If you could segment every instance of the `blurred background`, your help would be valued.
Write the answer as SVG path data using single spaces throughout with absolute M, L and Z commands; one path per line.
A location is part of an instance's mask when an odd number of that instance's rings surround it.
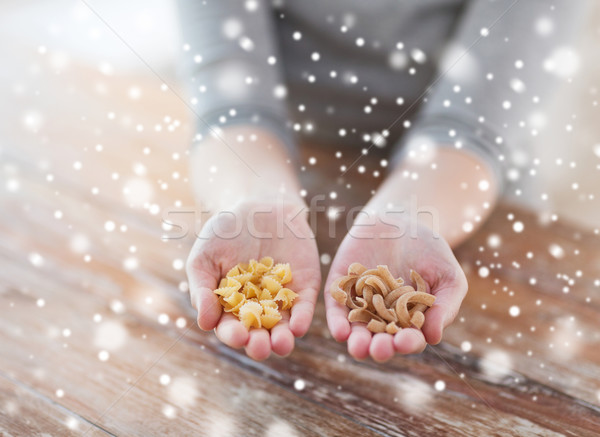
M 398 419 L 412 421 L 415 404 L 435 426 L 438 419 L 460 431 L 467 421 L 493 426 L 510 428 L 525 423 L 520 417 L 549 417 L 548 422 L 572 417 L 572 426 L 591 424 L 580 418 L 578 407 L 592 418 L 600 401 L 598 381 L 598 322 L 600 195 L 600 2 L 586 20 L 579 39 L 562 60 L 569 74 L 550 107 L 529 121 L 539 132 L 522 156 L 523 167 L 510 170 L 507 198 L 537 212 L 504 205 L 481 232 L 458 254 L 473 286 L 459 318 L 436 351 L 458 366 L 450 370 L 430 351 L 418 357 L 399 357 L 388 367 L 351 361 L 343 346 L 330 340 L 320 303 L 310 333 L 287 360 L 252 363 L 242 354 L 218 345 L 212 333 L 200 334 L 189 302 L 184 266 L 193 239 L 162 240 L 163 233 L 174 231 L 161 220 L 166 211 L 194 207 L 188 179 L 187 151 L 194 132 L 181 81 L 180 59 L 187 49 L 179 34 L 175 2 L 168 0 L 1 0 L 0 15 L 0 301 L 3 314 L 0 320 L 0 431 L 8 423 L 16 435 L 33 435 L 32 428 L 67 435 L 96 424 L 131 436 L 147 428 L 159 434 L 185 435 L 191 426 L 205 427 L 208 435 L 237 435 L 251 420 L 257 435 L 295 435 L 289 426 L 343 424 L 372 392 L 386 402 L 383 416 L 394 410 Z M 327 160 L 319 158 L 315 166 L 307 165 L 307 172 L 327 172 Z M 321 246 L 321 263 L 328 266 L 334 251 Z M 465 375 L 470 384 L 485 395 L 483 403 L 462 380 Z M 526 231 L 518 236 L 512 221 L 524 221 Z M 375 430 L 379 422 L 368 414 L 361 419 Z M 435 393 L 435 415 L 424 408 Z M 498 409 L 516 406 L 514 411 L 489 411 L 488 401 Z M 327 409 L 314 410 L 317 401 L 326 402 Z M 351 387 L 366 388 L 359 396 L 351 392 Z M 327 416 L 335 403 L 339 415 Z M 313 364 L 319 371 L 302 375 Z M 281 412 L 266 419 L 259 413 Z M 265 403 L 269 408 L 247 409 Z
M 182 69 L 178 67 L 185 47 L 180 39 L 175 2 L 167 0 L 117 2 L 112 0 L 84 2 L 71 0 L 27 1 L 5 0 L 0 7 L 0 46 L 2 85 L 1 151 L 24 147 L 31 150 L 31 162 L 48 170 L 65 165 L 65 170 L 72 175 L 79 174 L 72 162 L 80 162 L 86 171 L 93 172 L 91 159 L 98 155 L 93 149 L 107 131 L 117 128 L 139 143 L 157 143 L 184 154 L 190 134 L 186 105 L 171 91 L 166 91 L 163 81 L 185 99 L 178 83 Z M 556 90 L 556 98 L 546 112 L 529 121 L 539 132 L 523 159 L 539 158 L 533 165 L 507 175 L 515 184 L 506 196 L 594 229 L 600 222 L 597 187 L 600 162 L 599 89 L 600 65 L 597 48 L 600 41 L 600 5 L 596 5 L 570 55 L 563 60 L 572 74 L 563 88 Z M 143 196 L 139 203 L 155 201 L 154 192 L 161 188 L 147 180 L 135 180 L 134 188 Z M 119 154 L 134 165 L 136 156 L 130 144 L 118 144 Z M 58 151 L 57 145 L 65 142 L 73 144 L 73 155 L 65 156 L 65 151 Z M 3 174 L 7 182 L 14 179 L 14 167 L 3 165 Z M 165 182 L 173 176 L 163 168 L 151 168 L 152 172 L 165 174 Z M 533 194 L 523 200 L 514 188 Z M 128 172 L 136 176 L 134 169 L 123 162 Z M 115 185 L 109 177 L 103 184 Z M 90 179 L 88 188 L 93 188 L 94 182 Z M 59 159 L 52 153 L 61 153 Z

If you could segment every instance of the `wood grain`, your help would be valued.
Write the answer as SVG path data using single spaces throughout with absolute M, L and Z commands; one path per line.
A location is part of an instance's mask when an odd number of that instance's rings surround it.
M 293 388 L 270 383 L 237 366 L 232 365 L 205 349 L 216 341 L 212 335 L 205 334 L 191 347 L 181 340 L 187 329 L 181 329 L 169 336 L 161 331 L 162 326 L 155 321 L 140 321 L 129 313 L 115 314 L 102 299 L 92 293 L 79 293 L 70 288 L 69 283 L 57 282 L 40 294 L 47 302 L 41 309 L 30 295 L 10 288 L 2 290 L 4 299 L 11 302 L 11 308 L 0 323 L 4 352 L 0 359 L 0 366 L 10 371 L 10 377 L 26 383 L 43 396 L 55 398 L 55 390 L 62 390 L 65 396 L 55 400 L 71 411 L 77 411 L 87 422 L 116 435 L 146 435 L 150 432 L 160 435 L 183 435 L 195 429 L 210 430 L 208 435 L 240 434 L 261 436 L 281 429 L 290 435 L 346 434 L 356 430 L 357 425 L 293 394 Z M 100 359 L 102 349 L 110 354 L 105 362 Z M 168 384 L 161 384 L 161 375 L 168 375 Z M 96 313 L 103 318 L 98 323 L 93 320 Z M 368 429 L 362 429 L 361 434 L 370 435 Z M 48 279 L 40 274 L 39 282 Z M 64 328 L 71 329 L 66 338 Z
M 13 436 L 29 436 L 38 435 L 42 436 L 53 435 L 73 436 L 80 435 L 84 429 L 89 429 L 88 436 L 108 436 L 112 435 L 99 427 L 91 424 L 56 402 L 54 399 L 45 397 L 35 390 L 0 373 L 0 435 L 8 437 Z
M 259 364 L 217 342 L 212 334 L 198 331 L 186 292 L 186 278 L 181 266 L 193 241 L 194 214 L 187 179 L 186 151 L 193 125 L 180 101 L 162 90 L 154 78 L 129 77 L 126 72 L 107 78 L 94 68 L 75 64 L 61 76 L 48 76 L 36 86 L 47 102 L 61 102 L 61 110 L 38 106 L 47 118 L 40 132 L 26 131 L 17 117 L 38 101 L 32 93 L 16 98 L 3 89 L 1 97 L 17 101 L 16 115 L 0 119 L 3 140 L 19 146 L 1 149 L 3 183 L 18 181 L 18 189 L 1 191 L 0 240 L 0 339 L 1 428 L 5 434 L 98 435 L 375 435 L 411 436 L 438 435 L 596 435 L 600 425 L 600 343 L 599 316 L 600 241 L 598 234 L 510 205 L 501 205 L 484 227 L 456 252 L 469 280 L 470 290 L 456 323 L 447 330 L 444 342 L 417 356 L 397 357 L 385 365 L 353 361 L 327 331 L 321 301 L 308 336 L 298 340 L 295 352 L 285 359 L 273 358 Z M 358 151 L 343 150 L 342 158 L 334 158 L 333 149 L 307 144 L 301 160 L 317 157 L 317 166 L 307 165 L 301 176 L 309 195 L 324 194 L 324 207 L 362 205 L 385 175 L 380 163 L 386 152 L 377 149 L 360 159 L 366 172 L 350 171 L 344 178 L 329 170 L 353 163 Z M 318 214 L 318 242 L 321 253 L 333 254 L 346 229 L 343 221 L 336 222 L 337 238 L 326 237 L 330 222 L 325 212 Z M 162 218 L 168 210 L 180 211 L 190 231 L 185 238 L 163 239 L 174 234 L 163 227 Z M 123 193 L 132 181 L 147 183 L 151 190 L 146 203 Z M 141 102 L 123 99 L 133 82 L 145 91 Z M 517 234 L 511 229 L 515 220 L 524 223 L 524 232 Z M 501 236 L 501 245 L 490 247 L 489 235 Z M 68 428 L 70 417 L 78 423 L 76 431 Z M 96 85 L 103 83 L 108 92 L 98 94 Z M 108 351 L 108 361 L 98 359 L 102 350 Z M 509 314 L 512 306 L 520 308 L 516 318 Z M 25 70 L 29 58 L 25 54 L 21 66 Z

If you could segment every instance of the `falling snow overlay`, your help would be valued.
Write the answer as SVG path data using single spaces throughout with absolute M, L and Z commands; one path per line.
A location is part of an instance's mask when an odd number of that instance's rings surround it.
M 588 0 L 373 2 L 356 1 L 216 0 L 139 1 L 58 0 L 0 4 L 1 105 L 0 130 L 0 339 L 0 435 L 186 435 L 199 432 L 208 436 L 395 435 L 549 435 L 593 435 L 600 426 L 600 333 L 598 329 L 600 293 L 600 61 L 600 6 Z M 438 294 L 422 332 L 407 328 L 395 336 L 372 335 L 334 319 L 326 301 L 334 273 L 360 261 L 371 268 L 387 264 L 395 277 L 409 278 L 410 268 L 422 272 L 430 292 Z M 274 331 L 241 331 L 221 314 L 211 313 L 210 293 L 237 262 L 268 255 L 291 265 L 300 305 Z

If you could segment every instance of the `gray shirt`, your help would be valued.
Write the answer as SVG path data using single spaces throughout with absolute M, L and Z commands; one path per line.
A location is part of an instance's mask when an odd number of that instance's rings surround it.
M 241 123 L 254 123 L 271 130 L 292 148 L 298 136 L 325 144 L 350 144 L 362 147 L 391 147 L 424 139 L 439 145 L 468 149 L 483 156 L 501 175 L 501 164 L 518 157 L 518 152 L 536 132 L 539 116 L 558 85 L 565 82 L 573 72 L 576 56 L 569 47 L 570 39 L 581 26 L 589 0 L 273 0 L 178 0 L 190 76 L 191 102 L 199 119 L 200 135 L 208 135 L 209 127 Z

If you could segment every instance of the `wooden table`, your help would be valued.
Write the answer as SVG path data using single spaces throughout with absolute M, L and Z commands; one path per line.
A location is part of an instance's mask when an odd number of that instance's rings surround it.
M 443 343 L 417 356 L 396 357 L 387 364 L 353 361 L 327 331 L 321 301 L 309 335 L 299 340 L 293 355 L 257 363 L 217 342 L 212 333 L 199 332 L 188 302 L 183 264 L 194 237 L 162 241 L 161 217 L 166 209 L 191 207 L 185 154 L 191 131 L 184 104 L 152 77 L 140 78 L 121 71 L 110 77 L 84 65 L 72 65 L 57 75 L 42 56 L 37 65 L 44 80 L 24 76 L 22 93 L 4 88 L 0 99 L 12 108 L 0 122 L 2 173 L 0 232 L 0 431 L 5 435 L 185 435 L 231 436 L 372 435 L 414 436 L 553 435 L 588 436 L 600 434 L 600 236 L 571 225 L 508 205 L 501 206 L 481 231 L 456 253 L 469 277 L 470 290 L 456 323 L 448 329 Z M 371 176 L 381 157 L 372 153 L 363 160 L 368 170 L 361 176 L 355 170 L 347 180 L 332 178 L 324 171 L 352 161 L 356 153 L 346 152 L 337 160 L 330 151 L 314 147 L 306 149 L 304 159 L 316 155 L 318 163 L 302 173 L 309 193 L 339 192 L 332 205 L 360 204 L 382 177 Z M 337 241 L 318 236 L 321 252 L 333 255 Z M 133 84 L 142 91 L 141 99 L 127 99 Z M 525 224 L 522 234 L 512 231 L 516 220 Z

